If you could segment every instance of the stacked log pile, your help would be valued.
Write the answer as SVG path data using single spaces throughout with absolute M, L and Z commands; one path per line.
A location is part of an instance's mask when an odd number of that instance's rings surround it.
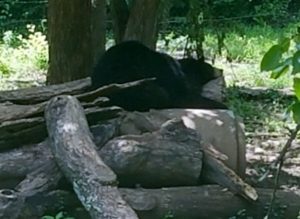
M 264 214 L 264 206 L 269 200 L 271 189 L 254 189 L 223 164 L 223 156 L 204 143 L 195 131 L 186 127 L 181 120 L 176 119 L 163 122 L 160 128 L 155 127 L 141 114 L 136 114 L 140 123 L 141 135 L 120 135 L 120 125 L 126 122 L 127 112 L 118 107 L 108 105 L 109 101 L 105 96 L 114 92 L 122 92 L 129 87 L 141 86 L 145 83 L 151 83 L 152 79 L 145 80 L 119 85 L 109 85 L 92 92 L 87 92 L 90 83 L 88 79 L 59 85 L 4 92 L 0 93 L 0 218 L 14 219 L 19 218 L 39 218 L 49 212 L 55 212 L 64 209 L 74 213 L 79 218 L 162 218 L 168 214 L 172 214 L 174 218 L 228 218 L 241 209 L 246 209 L 248 214 L 256 218 L 262 218 Z M 300 197 L 288 192 L 280 191 L 277 198 L 287 207 L 284 212 L 284 218 L 296 218 Z M 220 185 L 199 185 L 205 182 L 216 183 Z

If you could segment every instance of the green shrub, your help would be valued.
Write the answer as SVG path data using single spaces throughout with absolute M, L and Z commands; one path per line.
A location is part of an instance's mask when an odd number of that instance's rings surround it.
M 8 76 L 10 74 L 10 70 L 9 66 L 5 63 L 3 63 L 0 59 L 0 76 L 4 77 L 2 76 Z
M 48 216 L 43 216 L 42 219 L 74 219 L 73 217 L 69 217 L 66 213 L 61 211 L 61 212 L 58 213 L 54 216 L 49 216 L 47 215 Z

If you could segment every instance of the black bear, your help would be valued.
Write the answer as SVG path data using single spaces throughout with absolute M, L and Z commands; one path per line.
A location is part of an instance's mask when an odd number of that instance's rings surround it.
M 219 102 L 203 97 L 203 87 L 209 82 L 222 76 L 223 75 L 222 70 L 214 67 L 205 61 L 204 57 L 199 59 L 189 58 L 178 59 L 182 69 L 185 74 L 185 79 L 188 86 L 189 95 L 186 97 L 190 100 L 183 104 L 188 107 L 194 108 L 217 109 L 228 109 L 225 105 Z
M 222 104 L 195 94 L 189 90 L 189 86 L 190 80 L 196 85 L 196 79 L 200 78 L 199 83 L 199 87 L 203 86 L 201 75 L 210 76 L 213 80 L 215 77 L 214 72 L 210 71 L 214 68 L 203 68 L 204 72 L 201 71 L 197 72 L 197 67 L 210 65 L 201 60 L 197 60 L 183 59 L 178 61 L 166 54 L 157 52 L 150 49 L 141 43 L 136 41 L 126 41 L 112 47 L 106 51 L 97 64 L 91 76 L 92 86 L 92 90 L 105 85 L 115 83 L 123 83 L 147 78 L 156 77 L 156 82 L 146 86 L 135 88 L 109 96 L 111 103 L 122 107 L 128 110 L 148 111 L 151 108 L 180 108 L 184 107 L 197 108 L 227 108 Z
M 199 59 L 189 58 L 178 59 L 178 60 L 185 75 L 187 82 L 190 86 L 197 86 L 199 90 L 206 84 L 210 81 L 222 76 L 222 70 L 218 69 L 207 63 L 205 61 L 204 57 L 203 57 Z

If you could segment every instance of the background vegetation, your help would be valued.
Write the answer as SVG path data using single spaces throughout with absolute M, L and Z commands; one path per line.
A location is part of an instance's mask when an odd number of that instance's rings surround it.
M 288 74 L 277 80 L 271 79 L 268 72 L 260 72 L 259 64 L 262 57 L 272 45 L 284 36 L 290 37 L 297 29 L 299 17 L 300 2 L 296 0 L 253 0 L 249 1 L 239 0 L 192 0 L 188 1 L 174 0 L 165 0 L 163 9 L 158 44 L 158 49 L 169 53 L 174 56 L 181 56 L 188 43 L 192 48 L 194 41 L 189 40 L 191 35 L 197 37 L 189 22 L 197 20 L 204 37 L 202 44 L 205 56 L 218 67 L 223 67 L 227 85 L 227 101 L 231 108 L 245 119 L 250 118 L 248 123 L 257 123 L 268 124 L 266 129 L 277 130 L 282 120 L 282 112 L 292 100 L 283 100 L 274 92 L 260 101 L 250 101 L 242 95 L 238 88 L 242 86 L 250 87 L 287 88 L 292 87 L 292 80 Z M 0 2 L 0 89 L 4 90 L 30 86 L 38 86 L 45 83 L 48 57 L 47 28 L 46 14 L 47 6 L 47 1 L 39 0 L 5 0 Z M 107 8 L 108 16 L 107 24 L 108 34 L 107 48 L 114 42 L 111 37 L 111 20 L 109 8 Z M 273 113 L 267 113 L 262 110 L 258 113 L 257 109 L 264 109 L 267 105 Z M 253 126 L 247 126 L 248 130 Z
M 199 35 L 195 30 L 200 30 L 204 37 L 200 41 L 203 46 L 203 52 L 210 62 L 223 69 L 227 85 L 226 95 L 228 106 L 245 120 L 246 128 L 246 133 L 283 133 L 285 114 L 285 109 L 292 103 L 293 99 L 282 95 L 277 89 L 292 88 L 293 80 L 289 74 L 285 74 L 277 80 L 270 78 L 270 73 L 260 71 L 260 62 L 263 56 L 278 40 L 284 37 L 290 37 L 295 34 L 300 23 L 300 0 L 192 0 L 188 1 L 176 0 L 165 0 L 163 9 L 157 48 L 176 57 L 182 56 L 187 48 L 198 48 L 193 39 L 199 40 Z M 46 17 L 47 1 L 41 0 L 1 0 L 0 5 L 0 90 L 5 90 L 31 86 L 38 86 L 45 83 L 48 64 L 47 22 Z M 271 88 L 275 89 L 266 92 L 257 99 L 251 99 L 241 91 L 242 87 L 251 88 L 256 87 Z M 107 25 L 108 32 L 107 37 L 107 48 L 113 44 L 110 11 L 107 7 L 108 16 Z M 46 218 L 64 218 L 63 213 L 59 213 L 55 216 Z M 200 24 L 194 29 L 191 24 L 196 21 Z M 248 143 L 254 143 L 248 137 Z M 292 50 L 285 55 L 289 57 Z

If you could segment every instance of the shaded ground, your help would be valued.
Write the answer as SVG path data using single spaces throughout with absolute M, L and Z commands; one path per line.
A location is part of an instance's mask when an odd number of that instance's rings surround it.
M 268 168 L 271 162 L 275 160 L 289 137 L 289 132 L 285 127 L 293 124 L 290 120 L 286 120 L 285 112 L 289 104 L 293 102 L 293 96 L 285 95 L 281 92 L 274 91 L 265 91 L 258 95 L 255 89 L 252 96 L 247 93 L 242 92 L 243 89 L 236 87 L 227 88 L 227 101 L 233 111 L 234 111 L 243 118 L 245 124 L 246 138 L 247 143 L 246 147 L 247 169 L 247 181 L 254 186 L 272 188 L 274 185 L 274 178 L 276 170 L 271 171 L 267 178 L 263 182 L 258 182 L 258 180 L 265 172 Z M 283 169 L 280 176 L 279 184 L 281 188 L 288 188 L 300 194 L 300 133 L 297 140 L 293 143 L 291 148 L 287 154 Z
M 280 150 L 286 141 L 287 137 L 281 136 L 276 137 L 268 136 L 248 136 L 247 151 L 246 157 L 247 159 L 247 180 L 253 185 L 260 187 L 273 187 L 274 183 L 274 177 L 276 173 L 276 170 L 271 171 L 271 172 L 265 180 L 261 182 L 256 182 L 265 172 L 268 168 L 269 164 L 276 159 L 279 154 Z M 300 195 L 300 142 L 298 139 L 292 146 L 290 150 L 287 154 L 283 169 L 280 176 L 279 184 L 281 188 L 288 188 L 297 191 Z

